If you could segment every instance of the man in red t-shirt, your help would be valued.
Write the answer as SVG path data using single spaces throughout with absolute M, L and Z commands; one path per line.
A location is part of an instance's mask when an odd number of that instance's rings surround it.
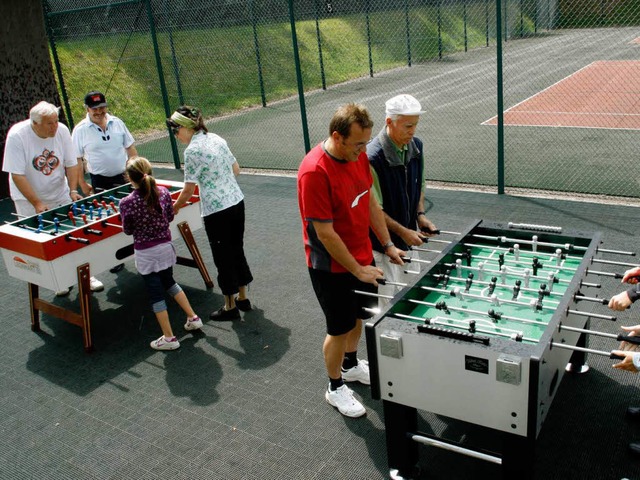
M 377 298 L 355 294 L 353 290 L 377 292 L 377 280 L 383 278 L 383 271 L 374 265 L 369 232 L 371 227 L 393 263 L 403 265 L 401 257 L 405 253 L 393 246 L 380 205 L 371 193 L 372 179 L 365 148 L 371 137 L 373 124 L 365 107 L 351 103 L 338 108 L 330 123 L 330 137 L 306 154 L 298 170 L 298 199 L 303 227 L 303 237 L 307 262 L 313 287 L 326 319 L 327 334 L 322 348 L 330 383 L 325 394 L 326 401 L 346 416 L 357 417 L 364 415 L 367 411 L 343 382 L 356 381 L 370 385 L 368 362 L 357 358 L 357 349 L 362 330 L 361 320 L 372 316 L 364 308 L 377 306 Z

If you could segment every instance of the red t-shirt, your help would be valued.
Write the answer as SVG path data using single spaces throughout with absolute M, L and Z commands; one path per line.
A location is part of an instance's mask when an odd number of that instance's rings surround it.
M 333 222 L 333 227 L 357 262 L 362 265 L 369 265 L 373 262 L 372 247 L 369 237 L 370 217 L 369 207 L 372 179 L 368 159 L 364 150 L 359 156 L 357 162 L 349 162 L 335 159 L 325 152 L 321 143 L 312 149 L 303 159 L 298 172 L 298 200 L 303 226 L 303 235 L 307 264 L 310 268 L 334 272 L 346 272 L 346 269 L 332 258 L 318 238 L 311 222 Z

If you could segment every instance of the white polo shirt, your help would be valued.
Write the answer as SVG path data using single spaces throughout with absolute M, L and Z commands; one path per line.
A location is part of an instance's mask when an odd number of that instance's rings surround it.
M 97 124 L 92 122 L 87 114 L 86 118 L 76 125 L 72 134 L 72 139 L 79 156 L 86 158 L 89 172 L 95 175 L 101 175 L 110 177 L 122 174 L 125 170 L 127 158 L 126 148 L 130 147 L 135 142 L 133 137 L 122 120 L 107 113 L 107 126 L 104 133 Z
M 3 171 L 13 174 L 25 175 L 26 179 L 40 200 L 47 204 L 58 204 L 61 198 L 70 201 L 65 168 L 77 166 L 77 154 L 73 145 L 68 128 L 63 124 L 59 123 L 56 135 L 50 138 L 41 138 L 33 131 L 30 120 L 24 120 L 12 126 L 7 134 L 4 153 Z M 10 193 L 12 200 L 27 200 L 9 176 Z

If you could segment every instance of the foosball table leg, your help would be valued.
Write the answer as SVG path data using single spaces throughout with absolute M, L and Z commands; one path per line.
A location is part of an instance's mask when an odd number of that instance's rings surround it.
M 417 465 L 419 456 L 418 448 L 418 444 L 409 437 L 409 434 L 417 431 L 417 409 L 385 400 L 383 400 L 383 408 L 385 427 L 389 471 L 391 478 L 399 480 L 406 480 L 414 478 L 419 470 Z
M 503 448 L 502 451 L 502 478 L 505 480 L 515 479 L 522 480 L 533 480 L 536 454 L 536 446 L 535 439 L 530 438 L 508 433 L 504 433 L 502 439 Z
M 589 366 L 586 362 L 586 353 L 581 351 L 576 350 L 572 354 L 570 358 L 568 363 L 565 368 L 565 371 L 569 373 L 576 373 L 580 374 L 585 373 L 589 370 Z M 588 339 L 587 334 L 581 333 L 576 344 L 577 347 L 586 348 Z M 585 329 L 589 328 L 589 322 L 586 323 Z
M 178 258 L 178 263 L 182 265 L 192 266 L 198 268 L 207 288 L 213 288 L 214 284 L 205 265 L 198 247 L 196 243 L 189 225 L 185 220 L 176 225 L 192 257 L 192 260 L 181 257 Z
M 84 348 L 87 353 L 93 352 L 93 349 L 91 331 L 90 312 L 91 289 L 90 288 L 90 267 L 88 262 L 77 267 L 77 271 L 79 291 L 80 314 L 82 321 L 82 325 L 81 325 L 83 336 Z
M 41 330 L 39 321 L 40 313 L 36 306 L 36 301 L 39 297 L 39 288 L 37 284 L 28 283 L 29 297 L 31 320 L 31 330 L 35 332 L 39 332 Z

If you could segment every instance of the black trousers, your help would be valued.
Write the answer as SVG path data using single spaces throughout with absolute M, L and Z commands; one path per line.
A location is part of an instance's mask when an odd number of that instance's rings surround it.
M 240 286 L 248 285 L 253 279 L 252 275 L 245 256 L 243 242 L 245 223 L 245 209 L 244 200 L 237 204 L 224 210 L 209 215 L 203 218 L 205 228 L 211 249 L 215 265 L 218 271 L 217 280 L 223 295 L 232 295 L 238 293 Z
M 94 190 L 94 192 L 98 192 L 100 190 L 107 190 L 128 183 L 123 174 L 125 173 L 110 177 L 108 176 L 90 174 L 91 180 L 91 184 Z

